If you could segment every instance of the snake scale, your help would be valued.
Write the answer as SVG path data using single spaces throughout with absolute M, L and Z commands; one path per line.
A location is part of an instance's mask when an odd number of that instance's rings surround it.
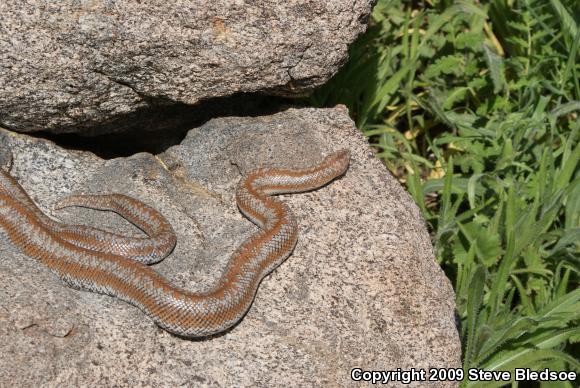
M 67 284 L 74 288 L 114 296 L 139 308 L 159 326 L 172 333 L 188 338 L 209 336 L 224 331 L 238 322 L 250 308 L 262 279 L 282 263 L 292 252 L 297 242 L 298 228 L 293 214 L 285 204 L 271 195 L 303 192 L 320 188 L 346 172 L 350 158 L 349 150 L 342 150 L 326 156 L 317 166 L 296 170 L 292 169 L 264 168 L 253 171 L 240 181 L 236 191 L 236 199 L 239 210 L 260 228 L 233 253 L 216 285 L 208 292 L 192 293 L 175 287 L 146 264 L 158 262 L 172 251 L 176 242 L 174 231 L 168 221 L 154 209 L 135 199 L 120 194 L 100 195 L 80 195 L 67 197 L 58 203 L 56 207 L 79 206 L 114 211 L 147 233 L 147 238 L 127 237 L 88 226 L 63 224 L 50 218 L 41 211 L 14 178 L 9 174 L 11 155 L 0 157 L 0 222 L 0 236 L 7 238 L 28 256 L 39 260 Z

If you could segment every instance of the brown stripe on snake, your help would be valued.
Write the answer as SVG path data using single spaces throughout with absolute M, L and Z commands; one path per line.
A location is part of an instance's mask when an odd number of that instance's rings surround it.
M 261 228 L 257 233 L 243 243 L 233 254 L 216 286 L 206 293 L 192 293 L 175 287 L 149 267 L 141 263 L 119 255 L 86 249 L 62 238 L 59 233 L 46 225 L 38 213 L 6 191 L 0 190 L 0 235 L 4 235 L 26 254 L 41 261 L 69 285 L 76 288 L 114 296 L 138 307 L 158 325 L 168 331 L 186 337 L 197 337 L 211 335 L 226 330 L 240 320 L 250 307 L 262 279 L 285 260 L 291 253 L 297 241 L 298 229 L 291 211 L 280 201 L 268 195 L 286 192 L 300 192 L 319 188 L 344 173 L 348 167 L 350 156 L 348 151 L 344 150 L 326 157 L 318 166 L 304 170 L 262 169 L 251 173 L 239 185 L 236 194 L 237 203 L 241 211 Z
M 60 237 L 80 247 L 123 256 L 148 264 L 156 263 L 169 255 L 176 245 L 176 235 L 170 223 L 155 209 L 138 200 L 122 194 L 108 194 L 106 195 L 74 195 L 68 196 L 58 202 L 54 208 L 59 209 L 72 206 L 76 206 L 115 212 L 143 231 L 148 237 L 129 237 L 82 225 L 73 225 L 59 224 L 55 231 L 59 233 Z
M 130 237 L 84 225 L 70 225 L 54 220 L 43 213 L 15 179 L 8 172 L 10 168 L 10 150 L 0 150 L 0 154 L 8 155 L 8 162 L 4 162 L 4 166 L 0 166 L 0 192 L 5 192 L 20 202 L 36 215 L 40 222 L 57 234 L 63 239 L 73 244 L 84 248 L 123 256 L 149 264 L 158 262 L 171 253 L 175 246 L 176 240 L 175 232 L 167 220 L 159 212 L 142 202 L 130 197 L 120 194 L 96 195 L 73 195 L 60 200 L 56 205 L 56 209 L 72 206 L 80 206 L 89 208 L 116 212 L 143 231 L 148 237 Z

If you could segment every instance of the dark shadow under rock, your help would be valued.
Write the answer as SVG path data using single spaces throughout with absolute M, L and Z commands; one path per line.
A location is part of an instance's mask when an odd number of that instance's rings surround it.
M 98 132 L 92 133 L 66 133 L 56 134 L 40 131 L 30 135 L 49 140 L 65 148 L 91 152 L 104 159 L 129 156 L 139 152 L 160 153 L 172 146 L 180 143 L 191 128 L 200 126 L 212 118 L 234 116 L 255 116 L 272 114 L 286 109 L 293 104 L 291 100 L 278 97 L 265 96 L 257 94 L 241 94 L 233 96 L 208 100 L 192 106 L 180 104 L 176 105 L 155 105 L 151 108 L 143 109 L 125 116 L 118 117 L 116 121 L 100 128 Z M 121 126 L 122 130 L 112 130 Z

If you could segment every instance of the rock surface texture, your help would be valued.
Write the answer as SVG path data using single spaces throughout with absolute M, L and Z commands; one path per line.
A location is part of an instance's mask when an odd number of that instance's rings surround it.
M 175 117 L 165 117 L 163 113 L 169 107 L 180 112 L 187 111 L 187 105 L 218 97 L 257 92 L 273 95 L 295 95 L 322 84 L 334 74 L 347 57 L 347 47 L 365 28 L 374 0 L 277 0 L 157 1 L 88 1 L 60 2 L 4 0 L 0 2 L 0 119 L 0 126 L 21 132 L 47 131 L 55 133 L 74 133 L 96 134 L 148 128 L 153 120 L 157 129 L 162 124 L 160 118 L 175 122 Z
M 324 155 L 343 147 L 352 150 L 351 167 L 344 177 L 319 190 L 308 193 L 282 196 L 296 216 L 302 233 L 293 255 L 262 282 L 253 306 L 242 322 L 229 331 L 210 339 L 194 341 L 180 339 L 160 329 L 136 308 L 110 297 L 70 289 L 40 264 L 19 252 L 7 241 L 0 241 L 0 379 L 14 386 L 209 386 L 213 387 L 352 386 L 351 369 L 380 370 L 460 366 L 460 345 L 454 318 L 454 294 L 447 279 L 435 261 L 426 227 L 411 198 L 375 157 L 342 108 L 328 109 L 290 109 L 270 116 L 218 118 L 190 131 L 182 143 L 158 155 L 142 153 L 126 158 L 103 160 L 85 152 L 64 150 L 50 142 L 0 130 L 0 141 L 10 143 L 14 154 L 13 174 L 46 212 L 68 223 L 85 223 L 127 233 L 137 233 L 133 227 L 114 214 L 74 208 L 50 212 L 56 200 L 70 193 L 97 193 L 120 192 L 140 199 L 162 211 L 173 225 L 179 238 L 175 252 L 155 267 L 161 274 L 185 289 L 200 291 L 212 287 L 233 250 L 257 229 L 237 211 L 233 193 L 242 174 L 261 165 L 300 167 L 319 162 Z M 423 381 L 409 386 L 429 386 Z M 439 382 L 431 386 L 456 386 Z

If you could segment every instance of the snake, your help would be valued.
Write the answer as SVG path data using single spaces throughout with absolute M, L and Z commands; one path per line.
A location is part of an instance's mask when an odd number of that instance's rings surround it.
M 101 210 L 106 210 L 116 212 L 147 234 L 147 238 L 135 237 L 129 237 L 96 228 L 83 225 L 71 225 L 56 221 L 47 216 L 40 210 L 22 187 L 8 172 L 11 166 L 12 158 L 11 152 L 0 148 L 3 158 L 0 162 L 0 191 L 4 192 L 11 196 L 29 209 L 43 225 L 61 238 L 75 245 L 88 249 L 101 251 L 123 256 L 149 264 L 158 262 L 170 254 L 176 245 L 176 235 L 170 223 L 157 211 L 143 202 L 122 194 L 92 195 L 71 195 L 60 200 L 55 206 L 56 210 L 72 206 L 78 206 Z
M 172 284 L 148 265 L 173 249 L 175 235 L 168 221 L 154 209 L 135 199 L 119 194 L 87 195 L 70 196 L 59 202 L 56 207 L 79 206 L 115 211 L 143 230 L 149 237 L 140 239 L 127 237 L 87 226 L 69 225 L 53 220 L 44 214 L 20 185 L 9 173 L 9 162 L 0 169 L 0 237 L 6 238 L 26 255 L 39 261 L 71 288 L 113 296 L 138 308 L 162 329 L 183 338 L 196 338 L 212 336 L 230 329 L 242 319 L 251 307 L 263 279 L 289 257 L 295 248 L 298 237 L 298 226 L 294 215 L 287 205 L 273 195 L 311 191 L 323 187 L 346 172 L 350 162 L 350 150 L 344 149 L 327 155 L 319 164 L 302 169 L 262 168 L 251 171 L 242 178 L 236 189 L 236 203 L 242 214 L 258 226 L 258 230 L 235 250 L 214 286 L 205 292 L 190 292 Z M 147 252 L 138 253 L 140 244 L 149 247 Z M 128 246 L 126 255 L 120 246 Z

